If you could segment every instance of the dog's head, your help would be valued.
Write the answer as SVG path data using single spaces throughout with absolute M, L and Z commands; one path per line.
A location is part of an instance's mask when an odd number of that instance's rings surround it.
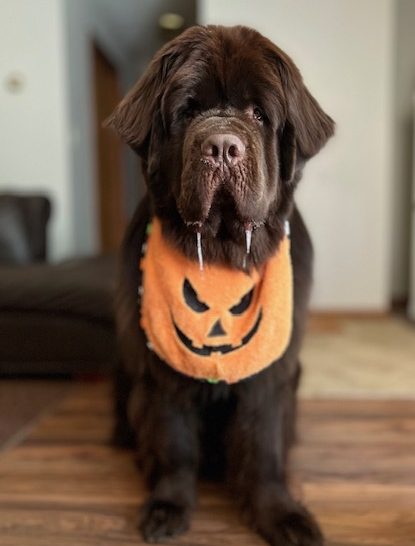
M 185 224 L 194 225 L 216 234 L 224 223 L 229 233 L 240 230 L 247 223 L 260 224 L 267 220 L 271 211 L 279 210 L 282 215 L 287 213 L 293 191 L 304 163 L 318 152 L 333 133 L 334 123 L 322 110 L 305 86 L 298 70 L 289 57 L 267 39 L 254 30 L 244 27 L 197 26 L 190 28 L 158 52 L 143 76 L 116 109 L 109 121 L 118 131 L 123 139 L 142 157 L 145 177 L 157 213 L 162 217 L 177 210 Z

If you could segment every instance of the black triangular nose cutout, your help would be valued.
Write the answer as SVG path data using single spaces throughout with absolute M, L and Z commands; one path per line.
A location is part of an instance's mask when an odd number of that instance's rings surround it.
M 221 336 L 225 336 L 226 334 L 220 322 L 220 320 L 217 320 L 211 329 L 211 330 L 208 335 L 208 337 Z

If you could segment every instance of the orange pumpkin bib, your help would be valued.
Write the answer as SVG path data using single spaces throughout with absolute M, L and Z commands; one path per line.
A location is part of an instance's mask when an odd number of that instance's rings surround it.
M 147 240 L 145 254 L 140 263 L 143 275 L 141 307 L 141 324 L 152 350 L 164 361 L 176 370 L 193 378 L 234 383 L 259 372 L 281 357 L 289 342 L 292 326 L 292 273 L 289 237 L 285 236 L 276 252 L 260 270 L 252 269 L 249 273 L 208 263 L 201 272 L 197 263 L 187 258 L 163 237 L 160 221 L 155 217 Z

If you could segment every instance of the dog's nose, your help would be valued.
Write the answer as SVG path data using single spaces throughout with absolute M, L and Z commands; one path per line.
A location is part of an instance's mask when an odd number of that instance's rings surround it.
M 205 139 L 201 146 L 201 150 L 203 158 L 208 160 L 215 164 L 219 164 L 225 162 L 230 165 L 234 165 L 240 161 L 244 157 L 245 151 L 245 146 L 239 137 L 233 134 L 213 134 Z

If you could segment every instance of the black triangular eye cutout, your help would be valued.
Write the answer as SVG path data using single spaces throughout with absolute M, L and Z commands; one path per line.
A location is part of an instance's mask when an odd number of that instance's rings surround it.
M 250 291 L 243 296 L 239 303 L 230 308 L 229 311 L 234 315 L 239 315 L 246 311 L 248 308 L 252 300 L 254 290 L 253 287 Z
M 183 295 L 186 302 L 189 307 L 193 310 L 199 313 L 205 312 L 209 309 L 208 305 L 204 303 L 199 300 L 196 292 L 190 283 L 186 278 L 183 284 Z

